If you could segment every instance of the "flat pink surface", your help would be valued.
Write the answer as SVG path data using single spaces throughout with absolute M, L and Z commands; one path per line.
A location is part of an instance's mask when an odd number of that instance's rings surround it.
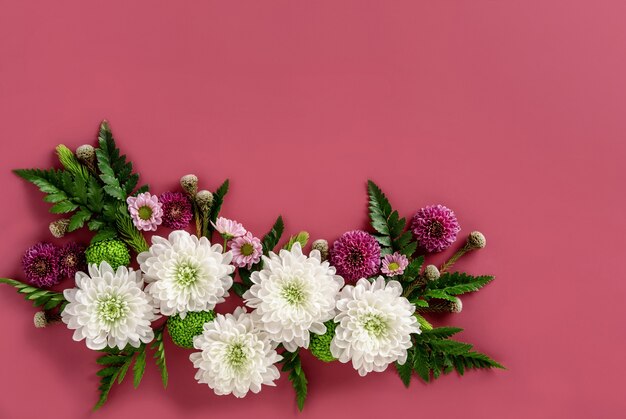
M 242 221 L 251 231 L 262 235 L 280 212 L 285 217 L 288 234 L 303 229 L 329 239 L 366 224 L 365 179 L 372 178 L 386 190 L 395 206 L 406 216 L 425 204 L 442 203 L 457 211 L 465 234 L 478 228 L 488 237 L 488 247 L 457 264 L 471 273 L 494 273 L 498 280 L 479 293 L 465 298 L 463 313 L 433 319 L 435 323 L 465 327 L 462 338 L 504 363 L 509 371 L 471 371 L 462 379 L 453 374 L 427 386 L 415 380 L 407 391 L 392 370 L 360 378 L 348 365 L 323 365 L 308 355 L 303 361 L 311 382 L 305 413 L 297 414 L 292 387 L 283 376 L 278 386 L 241 400 L 213 395 L 208 387 L 196 384 L 187 351 L 166 344 L 171 385 L 165 392 L 151 363 L 139 390 L 128 383 L 114 389 L 109 404 L 96 414 L 89 411 L 97 396 L 95 355 L 61 326 L 37 331 L 32 325 L 33 309 L 12 290 L 1 286 L 0 418 L 146 418 L 303 418 L 617 418 L 626 416 L 624 386 L 626 335 L 624 320 L 626 225 L 624 180 L 626 112 L 626 3 L 622 1 L 329 1 L 110 1 L 102 2 L 66 1 L 0 1 L 0 184 L 2 188 L 0 274 L 20 278 L 20 256 L 36 240 L 50 239 L 46 225 L 53 219 L 35 188 L 10 174 L 12 168 L 45 167 L 54 163 L 52 148 L 62 142 L 71 147 L 94 141 L 100 119 L 108 118 L 119 142 L 156 193 L 177 187 L 178 177 L 191 171 L 201 176 L 202 186 L 213 189 L 227 176 L 233 181 L 223 213 Z

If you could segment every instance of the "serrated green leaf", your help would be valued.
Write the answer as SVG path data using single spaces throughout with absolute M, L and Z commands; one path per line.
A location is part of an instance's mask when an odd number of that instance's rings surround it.
M 449 301 L 456 302 L 456 297 L 448 294 L 443 290 L 428 290 L 421 296 L 424 298 L 430 299 L 432 298 L 437 299 L 441 299 Z
M 298 350 L 292 353 L 284 352 L 283 355 L 284 358 L 283 371 L 289 371 L 288 377 L 296 393 L 296 399 L 299 411 L 302 411 L 307 395 L 307 380 L 304 372 L 301 367 L 301 363 L 298 351 Z
M 93 243 L 117 237 L 117 231 L 114 229 L 107 227 L 105 228 L 101 228 L 96 235 L 92 238 L 91 243 Z
M 168 381 L 168 373 L 166 363 L 164 348 L 163 338 L 164 326 L 163 326 L 155 331 L 155 336 L 153 341 L 151 345 L 151 349 L 155 350 L 154 357 L 156 363 L 160 370 L 163 387 L 167 389 Z
M 453 327 L 438 327 L 440 328 L 435 328 L 431 330 L 425 330 L 420 334 L 420 339 L 424 340 L 431 339 L 446 339 L 450 337 L 463 331 L 463 328 Z
M 209 212 L 209 218 L 208 231 L 210 235 L 214 230 L 212 223 L 214 223 L 219 215 L 225 197 L 228 192 L 229 188 L 229 179 L 226 179 L 220 186 L 213 195 L 213 202 Z
M 59 214 L 66 213 L 76 210 L 78 207 L 78 205 L 70 201 L 64 201 L 58 202 L 50 208 L 50 212 L 55 214 Z
M 71 218 L 70 217 L 70 222 L 68 226 L 68 231 L 71 232 L 83 227 L 84 223 L 88 221 L 92 214 L 89 210 L 85 209 L 81 209 L 73 214 Z
M 137 354 L 133 368 L 133 384 L 136 389 L 138 387 L 145 371 L 146 361 L 146 349 L 144 345 L 142 350 Z
M 414 348 L 414 356 L 413 367 L 416 372 L 421 379 L 426 382 L 430 382 L 430 369 L 428 351 L 426 347 L 417 344 Z
M 418 299 L 411 300 L 411 303 L 417 306 L 417 307 L 421 307 L 425 308 L 429 307 L 429 303 L 426 301 L 418 298 Z
M 284 230 L 284 225 L 283 220 L 281 216 L 279 216 L 269 232 L 263 237 L 262 241 L 263 249 L 263 253 L 266 255 L 276 247 Z
M 62 293 L 39 289 L 9 278 L 0 278 L 0 282 L 14 287 L 18 293 L 23 294 L 25 299 L 33 302 L 33 306 L 42 307 L 49 310 L 65 303 L 66 301 Z
M 494 279 L 494 277 L 486 275 L 482 276 L 472 276 L 468 274 L 460 272 L 449 273 L 445 272 L 437 280 L 429 281 L 426 287 L 427 293 L 432 293 L 432 291 L 442 292 L 448 295 L 458 295 L 479 290 Z M 444 298 L 442 297 L 434 297 L 437 298 Z
M 412 348 L 407 351 L 407 359 L 403 365 L 401 365 L 397 362 L 395 362 L 395 366 L 398 373 L 405 387 L 409 388 L 412 375 L 413 367 L 413 356 L 414 352 Z
M 473 347 L 473 345 L 461 342 L 444 339 L 437 339 L 435 340 L 431 340 L 429 343 L 432 348 L 449 355 L 457 355 L 469 352 Z
M 406 282 L 412 282 L 419 276 L 425 259 L 423 255 L 410 261 L 405 269 L 401 279 Z
M 405 255 L 410 256 L 414 253 L 417 246 L 412 240 L 412 236 L 410 232 L 404 232 L 406 225 L 406 219 L 400 217 L 397 211 L 393 210 L 386 196 L 382 191 L 373 181 L 369 180 L 368 185 L 369 207 L 370 223 L 372 227 L 378 234 L 374 235 L 382 247 L 381 254 L 386 255 L 398 251 Z

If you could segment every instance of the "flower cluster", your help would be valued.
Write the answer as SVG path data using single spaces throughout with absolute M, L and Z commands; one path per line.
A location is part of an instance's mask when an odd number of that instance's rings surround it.
M 70 243 L 60 248 L 52 243 L 40 242 L 29 248 L 22 257 L 22 264 L 25 275 L 29 283 L 38 287 L 49 287 L 58 284 L 63 278 L 73 278 L 77 272 L 86 269 L 85 249 L 82 245 L 75 243 Z
M 196 371 L 195 379 L 220 395 L 242 397 L 276 384 L 282 370 L 287 372 L 297 394 L 298 407 L 303 408 L 307 382 L 300 358 L 301 351 L 308 350 L 322 362 L 350 363 L 360 376 L 384 371 L 393 363 L 407 387 L 415 374 L 427 381 L 455 368 L 461 374 L 468 368 L 501 368 L 499 364 L 465 344 L 448 339 L 460 328 L 434 329 L 423 314 L 440 312 L 457 313 L 463 308 L 459 295 L 478 290 L 494 278 L 490 276 L 474 276 L 449 270 L 464 254 L 486 247 L 486 237 L 476 230 L 442 265 L 424 264 L 430 253 L 443 251 L 454 244 L 461 228 L 454 212 L 443 205 L 429 205 L 418 210 L 407 225 L 376 184 L 368 182 L 370 227 L 345 232 L 332 243 L 320 238 L 308 246 L 309 234 L 301 231 L 280 244 L 285 225 L 280 216 L 267 234 L 258 237 L 237 221 L 219 215 L 230 184 L 228 180 L 213 192 L 198 189 L 198 177 L 192 174 L 180 178 L 180 190 L 151 194 L 146 186 L 137 188 L 139 176 L 117 147 L 106 121 L 100 127 L 98 147 L 83 145 L 73 152 L 62 144 L 56 148 L 62 169 L 14 171 L 40 188 L 55 212 L 69 215 L 48 225 L 53 238 L 60 238 L 84 226 L 95 234 L 88 247 L 72 242 L 61 246 L 48 242 L 37 243 L 26 251 L 21 261 L 27 283 L 0 277 L 0 283 L 10 284 L 42 310 L 33 317 L 37 328 L 61 322 L 73 331 L 73 339 L 104 353 L 100 358 L 100 407 L 115 382 L 121 382 L 128 371 L 133 371 L 135 385 L 139 384 L 147 359 L 155 359 L 165 386 L 168 382 L 163 339 L 168 335 L 175 345 L 194 351 L 188 356 Z M 243 305 L 224 315 L 217 306 L 235 293 Z M 75 281 L 61 293 L 45 289 L 58 284 L 65 277 Z M 173 230 L 160 235 L 161 225 Z M 188 231 L 193 220 L 194 232 Z

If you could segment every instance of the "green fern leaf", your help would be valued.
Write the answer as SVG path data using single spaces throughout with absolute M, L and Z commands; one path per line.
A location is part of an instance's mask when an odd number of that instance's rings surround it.
M 381 255 L 391 254 L 395 251 L 399 251 L 407 256 L 411 256 L 415 252 L 417 245 L 410 232 L 404 232 L 407 223 L 405 218 L 400 218 L 398 212 L 392 209 L 388 199 L 379 187 L 372 181 L 368 179 L 369 213 L 371 226 L 377 232 L 374 236 L 379 242 L 382 248 Z
M 133 384 L 136 389 L 138 387 L 145 371 L 146 363 L 146 349 L 144 345 L 141 351 L 137 354 L 133 368 Z
M 284 225 L 283 220 L 281 216 L 279 216 L 269 232 L 263 237 L 262 241 L 263 249 L 263 253 L 266 255 L 275 248 L 279 241 L 283 233 L 284 229 Z
M 9 278 L 0 278 L 0 282 L 11 286 L 15 288 L 17 292 L 23 294 L 26 300 L 33 301 L 33 305 L 48 310 L 58 307 L 62 309 L 67 302 L 62 293 L 45 290 L 40 289 Z
M 407 352 L 407 359 L 404 364 L 401 365 L 397 362 L 395 362 L 395 366 L 398 373 L 405 387 L 409 388 L 413 370 L 413 364 L 414 350 L 410 348 Z
M 163 339 L 164 326 L 163 326 L 155 331 L 155 336 L 153 341 L 151 345 L 151 349 L 155 350 L 154 357 L 155 361 L 160 371 L 163 387 L 167 389 L 168 381 L 168 374 L 165 355 Z
M 213 195 L 213 203 L 209 212 L 209 221 L 208 229 L 210 235 L 214 230 L 214 226 L 210 223 L 214 223 L 218 217 L 226 195 L 229 189 L 229 181 L 230 180 L 226 179 Z
M 435 291 L 442 292 L 448 295 L 457 295 L 477 291 L 493 280 L 494 276 L 473 276 L 460 272 L 455 272 L 453 273 L 445 273 L 441 275 L 439 279 L 433 281 L 429 281 L 426 287 L 426 292 Z M 442 297 L 433 297 L 436 298 L 444 298 Z
M 295 352 L 291 353 L 287 351 L 283 352 L 284 362 L 282 369 L 283 372 L 289 372 L 288 378 L 291 383 L 296 393 L 296 399 L 299 410 L 302 412 L 307 395 L 307 386 L 308 382 L 301 366 L 301 362 L 298 349 Z

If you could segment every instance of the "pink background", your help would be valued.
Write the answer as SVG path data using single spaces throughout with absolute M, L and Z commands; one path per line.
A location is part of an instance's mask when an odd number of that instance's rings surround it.
M 242 400 L 214 396 L 208 387 L 196 384 L 187 351 L 166 344 L 171 386 L 162 391 L 155 366 L 150 364 L 138 391 L 128 382 L 112 391 L 110 403 L 95 415 L 89 412 L 97 397 L 95 353 L 71 341 L 71 333 L 61 326 L 37 331 L 32 325 L 33 309 L 11 290 L 2 286 L 0 418 L 62 417 L 241 418 L 299 417 L 614 418 L 626 416 L 623 355 L 626 349 L 623 303 L 625 290 L 624 139 L 626 124 L 626 3 L 622 1 L 525 0 L 515 1 L 194 1 L 106 1 L 0 2 L 0 183 L 3 193 L 0 220 L 0 273 L 20 279 L 20 254 L 36 240 L 50 239 L 46 226 L 53 218 L 36 190 L 9 173 L 11 168 L 51 166 L 54 146 L 62 142 L 71 147 L 94 141 L 100 119 L 109 119 L 118 141 L 156 193 L 176 187 L 179 176 L 192 171 L 201 177 L 202 186 L 213 189 L 227 176 L 233 182 L 223 213 L 241 221 L 252 231 L 262 235 L 280 212 L 285 217 L 288 233 L 308 228 L 313 237 L 333 239 L 346 230 L 366 226 L 365 180 L 370 176 L 386 190 L 395 206 L 406 216 L 425 204 L 442 203 L 456 209 L 465 234 L 479 228 L 488 238 L 488 247 L 457 264 L 472 273 L 494 273 L 498 279 L 481 292 L 466 298 L 463 313 L 433 320 L 466 328 L 461 337 L 505 364 L 510 370 L 447 376 L 429 386 L 417 381 L 406 391 L 393 370 L 360 378 L 348 365 L 323 365 L 308 355 L 303 361 L 310 378 L 310 395 L 304 413 L 297 415 L 292 387 L 283 376 L 278 386 Z

